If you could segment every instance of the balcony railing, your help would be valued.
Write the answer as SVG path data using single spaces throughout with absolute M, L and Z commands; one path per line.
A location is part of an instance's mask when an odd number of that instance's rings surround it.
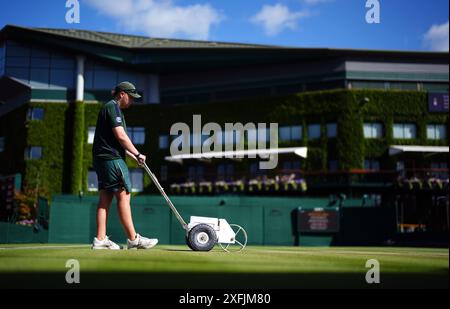
M 432 168 L 428 168 L 426 169 L 407 169 L 398 172 L 399 176 L 399 177 L 410 178 L 417 178 L 422 179 L 433 178 L 438 179 L 445 180 L 449 178 L 449 170 L 445 168 L 438 168 L 440 169 Z
M 444 189 L 448 190 L 449 180 L 449 173 L 448 169 L 405 169 L 405 170 L 398 172 L 396 183 L 397 186 L 402 188 L 409 189 Z
M 365 170 L 335 171 L 331 172 L 323 171 L 307 172 L 299 169 L 295 170 L 268 170 L 257 173 L 237 172 L 227 174 L 203 173 L 189 176 L 185 174 L 172 175 L 165 183 L 170 186 L 175 193 L 185 193 L 244 192 L 274 192 L 291 191 L 304 192 L 309 188 L 315 188 L 328 187 L 332 188 L 347 187 L 387 187 L 394 186 L 411 189 L 418 188 L 440 189 L 448 188 L 448 169 L 407 169 L 402 171 L 384 170 L 373 171 Z
M 322 171 L 305 173 L 305 179 L 310 186 L 347 186 L 370 185 L 375 185 L 382 186 L 391 185 L 397 174 L 395 171 L 387 170 L 380 170 L 376 171 L 370 170 L 352 170 L 348 171 L 336 171 L 326 172 Z

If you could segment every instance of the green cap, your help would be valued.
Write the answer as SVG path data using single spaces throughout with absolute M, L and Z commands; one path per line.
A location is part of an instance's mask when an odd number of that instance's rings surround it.
M 115 92 L 118 92 L 123 91 L 135 98 L 141 98 L 141 95 L 138 94 L 135 87 L 132 83 L 125 81 L 120 83 L 115 87 Z

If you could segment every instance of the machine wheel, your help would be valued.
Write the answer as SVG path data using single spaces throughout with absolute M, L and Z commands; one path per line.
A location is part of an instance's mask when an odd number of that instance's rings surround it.
M 233 230 L 235 234 L 235 243 L 233 244 L 225 244 L 219 243 L 220 246 L 224 251 L 229 252 L 239 252 L 243 250 L 246 246 L 247 242 L 247 234 L 245 230 L 240 226 L 236 224 L 230 224 L 230 226 Z
M 189 241 L 188 235 L 186 235 L 185 238 L 186 245 L 192 250 L 194 250 L 191 245 Z
M 193 227 L 189 232 L 187 237 L 187 241 L 188 245 L 192 250 L 197 251 L 210 251 L 214 247 L 217 242 L 217 236 L 215 231 L 210 225 L 206 224 L 198 224 Z

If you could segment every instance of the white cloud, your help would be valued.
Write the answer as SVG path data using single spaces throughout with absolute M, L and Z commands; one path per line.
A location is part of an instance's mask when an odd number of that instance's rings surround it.
M 223 14 L 208 4 L 197 4 L 185 6 L 179 6 L 174 4 L 172 0 L 85 0 L 86 3 L 95 9 L 100 13 L 115 19 L 120 25 L 129 31 L 139 31 L 153 37 L 163 37 L 168 38 L 179 37 L 200 40 L 208 40 L 212 26 L 220 23 L 224 18 Z
M 440 25 L 433 25 L 424 36 L 424 42 L 427 47 L 434 51 L 449 51 L 449 20 L 445 23 Z
M 276 35 L 285 29 L 289 29 L 294 30 L 297 28 L 297 24 L 300 19 L 308 16 L 309 15 L 308 11 L 304 10 L 303 11 L 291 12 L 288 7 L 281 4 L 277 4 L 273 5 L 264 5 L 260 11 L 250 19 L 251 22 L 260 25 L 264 28 L 265 33 L 270 36 Z

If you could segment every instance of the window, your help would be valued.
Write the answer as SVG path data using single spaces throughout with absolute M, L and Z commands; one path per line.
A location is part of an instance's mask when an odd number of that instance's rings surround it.
M 256 146 L 257 148 L 257 130 L 255 129 L 250 129 L 245 132 L 247 144 L 254 143 Z
M 197 166 L 196 171 L 197 179 L 201 181 L 204 180 L 205 169 L 204 166 Z
M 48 68 L 43 68 L 45 69 L 39 68 L 31 68 L 30 71 L 30 85 L 35 88 L 48 88 L 49 82 L 50 81 L 49 76 L 49 72 Z
M 30 120 L 43 120 L 44 116 L 44 109 L 42 108 L 33 107 L 28 109 L 27 119 Z
M 279 137 L 280 141 L 290 141 L 291 137 L 290 131 L 290 127 L 280 127 L 279 130 Z
M 196 137 L 194 140 L 194 134 L 191 133 L 190 136 L 190 145 L 193 147 L 202 147 L 205 142 L 210 136 L 208 135 L 204 135 L 196 134 L 195 137 Z M 198 137 L 199 135 L 200 137 L 200 138 Z
M 338 169 L 338 161 L 336 160 L 329 160 L 328 165 L 328 170 L 332 172 L 333 171 L 337 171 Z
M 95 171 L 89 170 L 88 173 L 88 191 L 98 191 L 98 180 L 97 175 Z
M 405 90 L 418 90 L 418 86 L 416 82 L 391 82 L 393 81 L 389 82 L 390 88 L 390 89 Z
M 352 88 L 355 89 L 385 89 L 386 87 L 385 83 L 384 82 L 372 81 L 352 81 Z
M 235 145 L 240 143 L 240 131 L 238 130 L 233 130 L 231 131 L 223 131 L 222 134 L 222 144 L 225 145 Z
M 133 71 L 118 69 L 108 64 L 88 59 L 87 59 L 85 63 L 85 89 L 94 90 L 109 90 L 115 85 L 119 82 L 125 81 L 129 81 L 135 85 L 142 83 L 143 79 L 148 77 L 140 73 Z M 146 84 L 147 90 L 154 86 L 155 82 L 149 75 L 150 79 Z
M 321 134 L 321 129 L 320 124 L 312 124 L 308 126 L 308 137 L 310 140 L 315 139 L 316 139 L 320 138 Z
M 168 176 L 168 166 L 166 165 L 162 165 L 161 168 L 160 173 L 160 177 L 161 181 L 165 182 L 166 180 L 167 182 Z
M 188 166 L 188 179 L 192 181 L 193 180 L 195 180 L 195 168 L 194 166 L 190 166 L 189 168 Z
M 423 86 L 423 90 L 430 92 L 441 92 L 448 93 L 449 89 L 448 83 L 424 83 Z
M 301 169 L 301 162 L 299 161 L 284 161 L 282 165 L 283 170 L 297 170 Z
M 190 136 L 185 136 L 187 135 L 182 133 L 180 134 L 174 135 L 173 140 L 177 139 L 175 140 L 177 140 L 176 146 L 177 144 L 177 149 L 181 151 L 182 149 L 185 150 L 189 147 L 191 146 Z
M 261 141 L 261 144 L 267 144 L 270 140 L 271 133 L 270 128 L 260 129 L 257 130 L 258 146 Z M 273 133 L 276 134 L 276 132 Z
M 29 79 L 29 69 L 27 68 L 25 68 L 9 67 L 7 65 L 5 74 L 9 76 L 15 77 L 23 82 L 27 83 Z
M 292 126 L 291 129 L 291 139 L 294 141 L 300 141 L 302 138 L 303 134 L 302 130 L 302 126 Z
M 88 127 L 88 144 L 93 144 L 94 139 L 95 135 L 95 131 L 96 127 Z
M 376 171 L 380 170 L 380 164 L 378 160 L 370 158 L 368 158 L 364 160 L 364 169 L 367 170 L 371 170 Z
M 168 140 L 168 135 L 160 135 L 159 138 L 159 149 L 166 149 L 168 148 L 168 144 L 169 138 Z
M 188 178 L 192 181 L 198 180 L 200 181 L 204 179 L 204 167 L 202 166 L 189 166 L 188 171 Z
M 446 138 L 446 125 L 432 124 L 434 125 L 427 125 L 427 139 L 434 140 L 445 140 Z
M 194 145 L 194 137 L 192 132 L 189 136 L 190 144 L 191 147 L 195 147 L 193 146 L 197 147 L 198 146 L 198 142 L 196 140 L 196 145 Z
M 232 179 L 233 177 L 234 172 L 234 168 L 233 164 L 219 164 L 217 167 L 217 175 L 219 180 L 225 180 Z
M 333 138 L 337 137 L 337 124 L 335 123 L 328 123 L 327 126 L 327 137 L 329 138 Z
M 31 58 L 31 63 L 30 63 L 32 68 L 40 68 L 47 69 L 47 73 L 48 73 L 48 69 L 50 65 L 50 60 L 49 56 L 47 56 L 43 58 L 41 57 L 35 57 Z
M 27 46 L 20 43 L 9 40 L 8 42 L 7 40 L 7 47 L 8 55 L 12 55 L 22 57 L 29 57 L 30 55 L 30 48 Z
M 253 176 L 260 176 L 265 174 L 265 170 L 260 169 L 259 166 L 259 162 L 252 162 L 249 167 L 250 175 Z
M 0 137 L 0 152 L 3 152 L 5 149 L 5 139 L 4 137 Z
M 138 83 L 138 78 L 137 74 L 129 71 L 124 71 L 122 70 L 118 72 L 118 81 L 128 81 L 135 85 L 139 84 Z
M 29 57 L 23 57 L 9 56 L 7 57 L 7 61 L 6 63 L 8 67 L 13 68 L 24 68 L 29 69 L 30 59 Z
M 364 133 L 364 137 L 367 138 L 383 138 L 382 125 L 381 123 L 364 123 L 364 128 L 363 126 Z
M 0 62 L 3 62 L 5 67 L 4 74 L 17 78 L 35 88 L 42 89 L 71 89 L 75 88 L 75 60 L 72 55 L 67 55 L 45 49 L 40 49 L 30 45 L 25 45 L 10 41 L 7 41 L 7 54 L 2 58 L 0 55 Z
M 205 142 L 212 136 L 210 135 L 201 135 L 201 146 L 209 147 L 210 150 L 211 144 L 214 142 L 212 141 L 208 141 L 208 143 Z
M 431 164 L 431 168 L 434 169 L 448 169 L 448 163 L 446 162 L 432 162 Z
M 134 145 L 141 145 L 145 144 L 145 128 L 143 127 L 128 127 L 127 130 L 129 136 Z
M 70 57 L 67 57 L 63 55 L 57 55 L 53 54 L 51 57 L 51 67 L 55 69 L 74 69 L 75 67 L 75 62 L 74 58 Z
M 438 178 L 444 180 L 448 179 L 448 163 L 445 161 L 438 162 L 434 161 L 436 162 L 431 162 L 431 166 L 430 164 L 431 169 L 433 169 L 430 174 L 429 177 L 434 178 Z
M 41 159 L 42 157 L 42 147 L 36 146 L 32 146 L 30 147 L 26 147 L 25 152 L 25 159 Z
M 282 141 L 288 141 L 286 142 L 293 141 L 298 141 L 302 139 L 302 126 L 284 126 L 279 128 L 279 140 Z
M 49 85 L 51 88 L 62 89 L 71 89 L 75 88 L 75 60 L 73 57 L 64 55 L 62 54 L 52 53 L 50 57 L 49 78 Z M 42 63 L 46 60 L 42 59 Z
M 55 69 L 51 68 L 50 71 L 50 84 L 52 88 L 63 89 L 71 89 L 75 88 L 75 77 L 74 70 L 60 69 Z
M 96 64 L 95 63 L 95 68 L 93 74 L 94 78 L 93 83 L 93 88 L 96 89 L 110 89 L 112 85 L 116 85 L 117 83 L 118 72 L 115 70 Z
M 93 89 L 93 71 L 90 67 L 90 62 L 88 61 L 85 62 L 85 67 L 84 76 L 85 84 L 84 82 L 85 89 Z
M 143 170 L 141 169 L 130 169 L 130 170 L 131 190 L 133 192 L 142 192 L 143 190 Z
M 396 171 L 400 174 L 398 175 L 404 177 L 406 172 L 405 169 L 405 162 L 403 161 L 397 161 L 396 164 Z
M 398 123 L 394 123 L 393 128 L 393 137 L 397 139 L 412 139 L 416 138 L 416 125 L 414 124 Z

